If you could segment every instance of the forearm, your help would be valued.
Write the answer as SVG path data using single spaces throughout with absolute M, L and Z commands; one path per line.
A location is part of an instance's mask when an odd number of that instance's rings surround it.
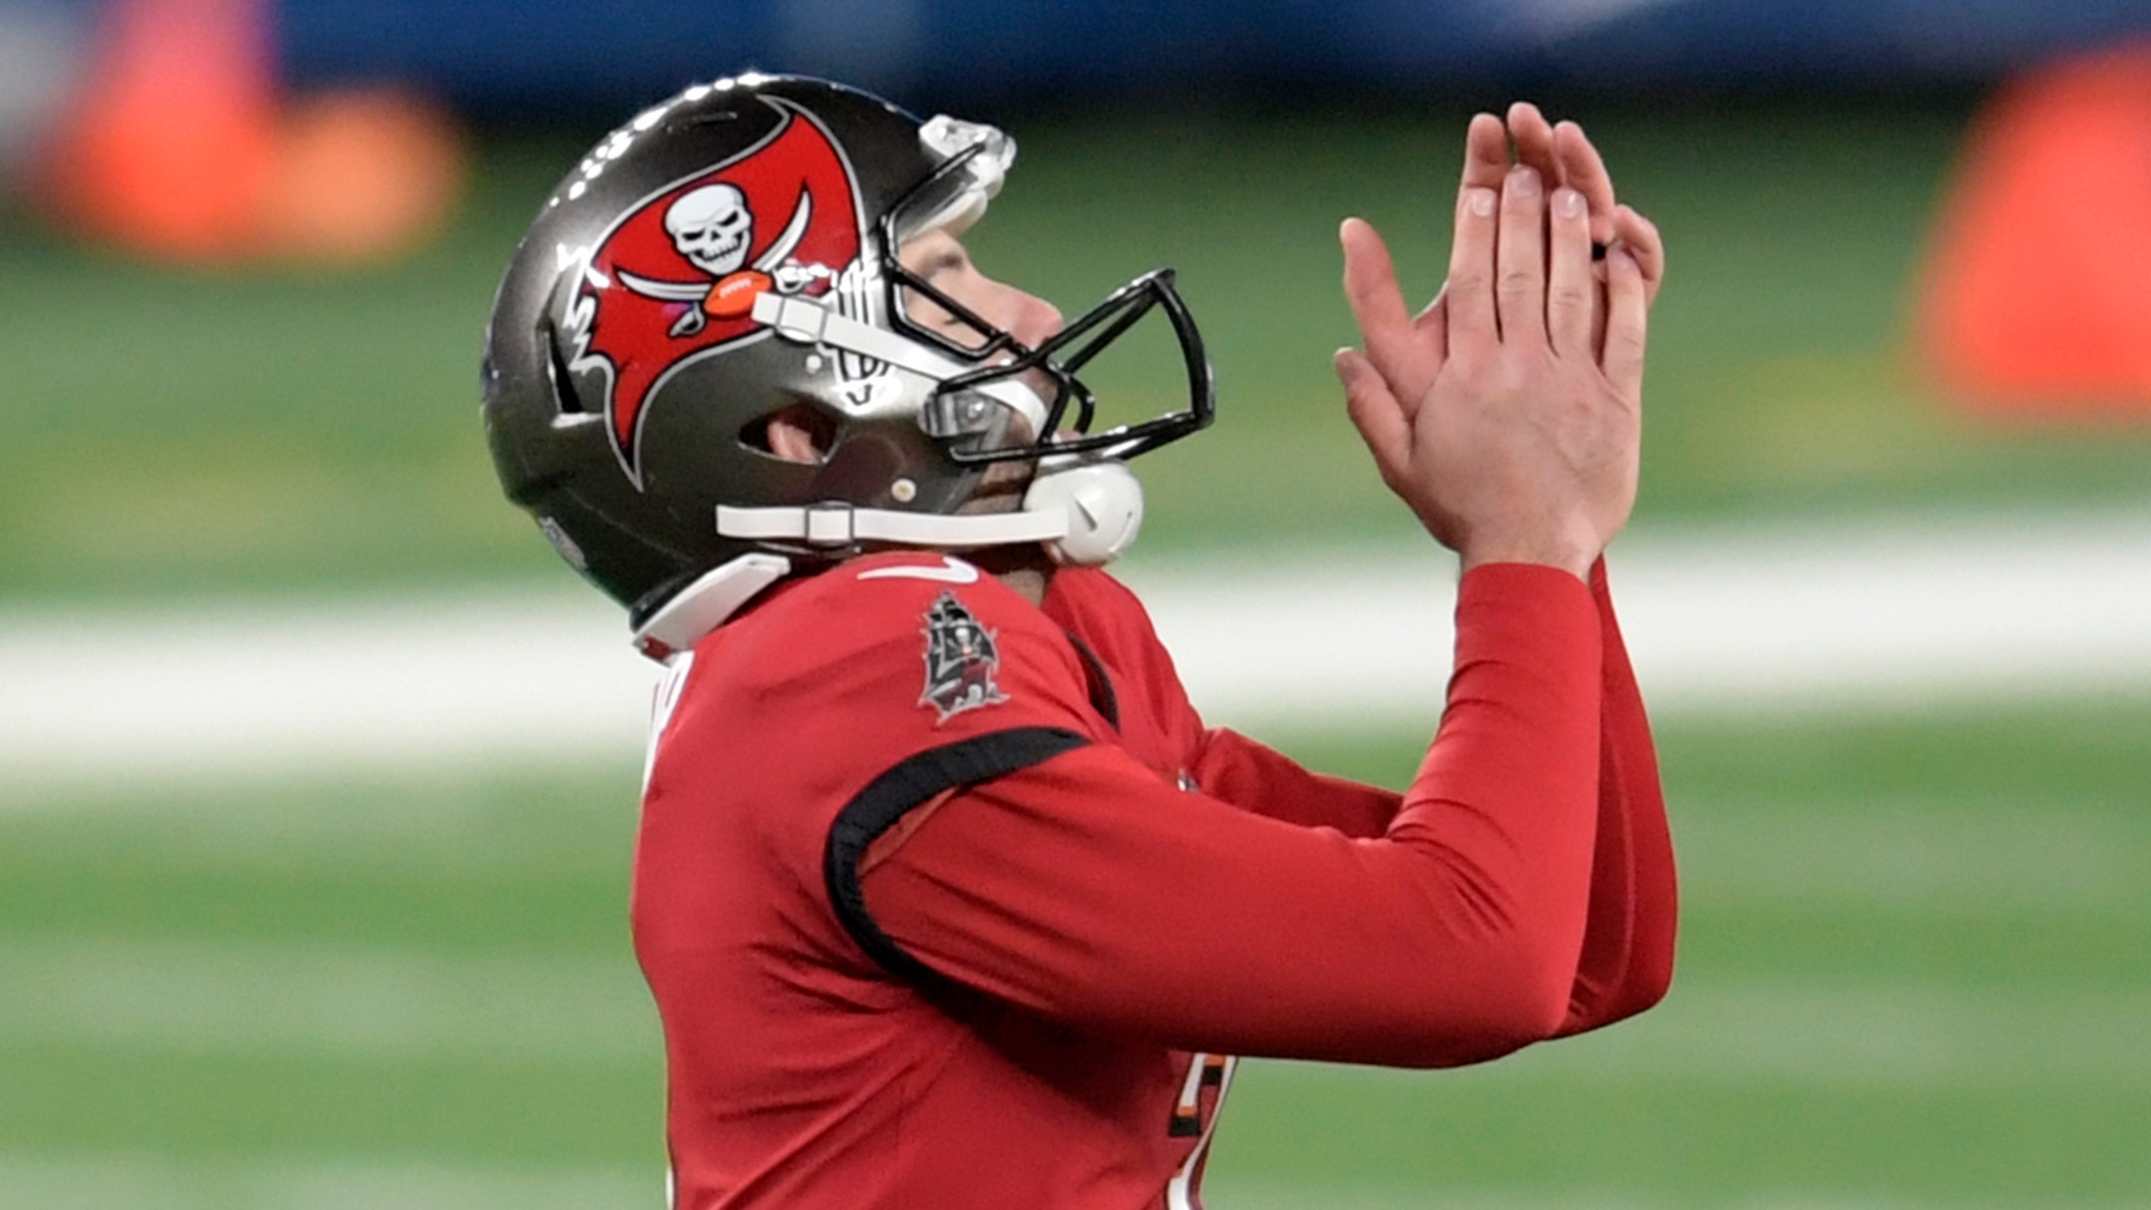
M 1457 661 L 1442 727 L 1388 836 L 1418 839 L 1448 849 L 1479 876 L 1464 885 L 1487 925 L 1474 956 L 1492 968 L 1513 967 L 1508 986 L 1533 998 L 1510 1009 L 1518 1020 L 1540 1023 L 1516 1035 L 1517 1046 L 1552 1034 L 1567 1018 L 1591 912 L 1600 776 L 1599 631 L 1592 615 L 1590 643 L 1563 642 L 1546 594 L 1580 598 L 1582 585 L 1560 568 L 1500 563 L 1466 573 L 1459 599 Z M 1573 648 L 1578 664 L 1536 659 L 1549 646 Z

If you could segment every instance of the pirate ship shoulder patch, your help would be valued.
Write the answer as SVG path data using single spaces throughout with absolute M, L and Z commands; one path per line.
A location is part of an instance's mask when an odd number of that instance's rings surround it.
M 943 591 L 925 615 L 924 688 L 917 704 L 933 706 L 938 711 L 937 726 L 961 712 L 1009 701 L 994 679 L 1000 664 L 995 632 L 984 628 L 951 591 Z

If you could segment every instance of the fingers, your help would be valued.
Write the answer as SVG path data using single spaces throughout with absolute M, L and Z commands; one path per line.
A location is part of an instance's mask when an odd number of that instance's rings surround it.
M 1584 195 L 1590 215 L 1593 240 L 1606 245 L 1615 238 L 1616 195 L 1601 156 L 1578 124 L 1569 120 L 1552 125 L 1534 104 L 1518 101 L 1507 110 L 1506 133 L 1514 143 L 1517 161 L 1537 168 L 1549 189 L 1566 185 Z
M 1463 190 L 1457 209 L 1448 276 L 1444 289 L 1448 319 L 1448 347 L 1452 354 L 1468 343 L 1492 343 L 1499 335 L 1494 289 L 1497 213 L 1501 195 L 1496 189 L 1476 186 Z
M 1602 157 L 1578 124 L 1572 121 L 1563 121 L 1552 130 L 1553 156 L 1560 165 L 1561 182 L 1584 195 L 1591 218 L 1592 239 L 1602 245 L 1610 244 L 1616 236 L 1616 197 L 1613 184 Z
M 1530 166 L 1539 172 L 1542 180 L 1551 188 L 1563 183 L 1562 167 L 1555 154 L 1555 130 L 1536 106 L 1528 102 L 1518 101 L 1509 106 L 1506 117 L 1506 132 L 1514 147 L 1517 161 Z
M 1520 163 L 1510 171 L 1502 197 L 1502 210 L 1497 237 L 1497 308 L 1499 328 L 1504 343 L 1546 339 L 1546 293 L 1545 196 L 1539 172 Z
M 1490 114 L 1481 113 L 1472 118 L 1467 128 L 1465 161 L 1460 191 L 1474 188 L 1500 189 L 1510 164 L 1508 135 L 1501 120 Z
M 1403 407 L 1366 356 L 1353 349 L 1339 349 L 1334 356 L 1333 365 L 1345 390 L 1348 415 L 1367 446 L 1386 482 L 1395 482 L 1410 460 L 1411 428 Z
M 1665 258 L 1662 237 L 1653 223 L 1629 206 L 1621 205 L 1615 211 L 1615 241 L 1630 251 L 1635 258 L 1645 285 L 1647 301 L 1654 300 L 1663 280 L 1665 269 Z
M 1555 351 L 1563 356 L 1591 357 L 1594 352 L 1593 317 L 1598 291 L 1592 256 L 1588 209 L 1581 192 L 1563 187 L 1555 191 L 1551 208 L 1549 265 L 1546 295 L 1547 334 Z
M 1602 370 L 1618 394 L 1625 399 L 1640 401 L 1647 327 L 1648 299 L 1641 268 L 1626 248 L 1616 246 L 1605 255 L 1608 303 Z
M 1343 291 L 1375 369 L 1384 377 L 1394 382 L 1409 367 L 1414 324 L 1407 312 L 1389 252 L 1375 229 L 1362 219 L 1349 218 L 1341 225 L 1339 235 L 1344 257 Z
M 1449 276 L 1442 292 L 1447 304 L 1449 345 L 1453 348 L 1459 339 L 1498 339 L 1499 331 L 1493 295 L 1495 232 L 1499 201 L 1511 166 L 1509 135 L 1502 120 L 1489 113 L 1476 114 L 1467 126 L 1465 163 L 1459 196 Z

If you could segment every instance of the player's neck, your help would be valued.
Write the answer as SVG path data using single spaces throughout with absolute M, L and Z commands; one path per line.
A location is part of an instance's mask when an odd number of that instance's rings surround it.
M 1042 550 L 1036 547 L 1012 547 L 976 551 L 966 557 L 983 570 L 1035 605 L 1042 605 L 1055 566 Z
M 1035 606 L 1041 606 L 1050 580 L 1050 572 L 1037 569 L 1024 569 L 999 575 L 997 578 Z

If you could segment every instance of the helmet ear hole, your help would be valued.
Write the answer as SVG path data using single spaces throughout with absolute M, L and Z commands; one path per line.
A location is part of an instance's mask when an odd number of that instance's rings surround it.
M 749 448 L 784 461 L 815 464 L 825 462 L 837 438 L 836 421 L 821 410 L 803 402 L 796 402 L 750 421 L 740 430 L 739 441 Z

